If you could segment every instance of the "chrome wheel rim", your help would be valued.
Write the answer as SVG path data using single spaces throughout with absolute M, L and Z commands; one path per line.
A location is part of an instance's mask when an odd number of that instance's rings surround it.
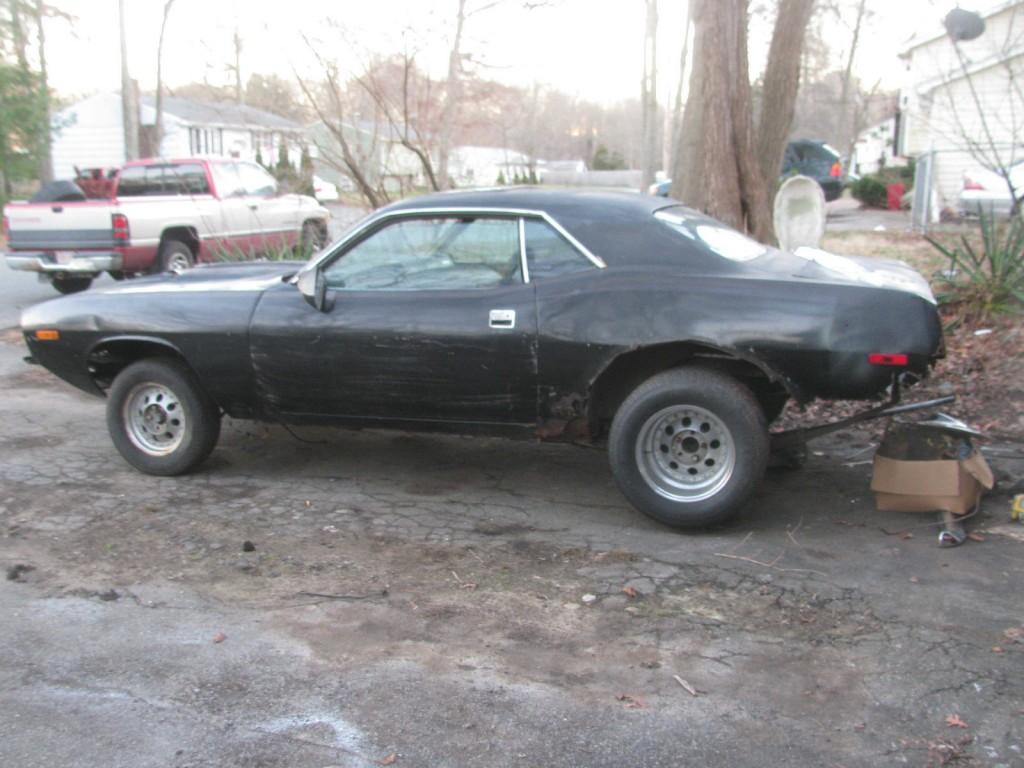
M 699 406 L 687 405 L 675 405 L 661 410 L 650 416 L 640 429 L 636 443 L 635 457 L 638 468 L 647 485 L 662 497 L 678 502 L 697 502 L 714 496 L 729 482 L 735 467 L 735 445 L 731 432 L 715 414 Z
M 177 395 L 166 386 L 154 383 L 142 383 L 135 386 L 126 397 L 123 409 L 124 422 L 128 436 L 137 449 L 151 456 L 164 456 L 176 450 L 183 441 L 187 424 L 185 411 Z
M 178 274 L 190 268 L 191 264 L 188 256 L 179 252 L 177 252 L 170 255 L 167 264 L 167 271 Z

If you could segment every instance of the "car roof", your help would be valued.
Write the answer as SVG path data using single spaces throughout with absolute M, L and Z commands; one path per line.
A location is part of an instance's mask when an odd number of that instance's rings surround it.
M 675 259 L 670 252 L 679 250 L 678 240 L 652 215 L 658 210 L 680 204 L 676 201 L 662 197 L 631 192 L 557 189 L 523 186 L 435 193 L 403 200 L 383 209 L 380 213 L 430 209 L 506 209 L 512 211 L 540 211 L 552 218 L 595 255 L 610 265 L 619 264 L 662 263 Z
M 646 216 L 667 204 L 664 199 L 638 193 L 617 191 L 552 189 L 532 186 L 515 186 L 441 192 L 406 199 L 389 206 L 386 210 L 397 210 L 421 208 L 503 208 L 523 210 L 539 210 L 554 215 L 556 211 L 564 212 L 595 207 L 616 209 L 623 212 Z

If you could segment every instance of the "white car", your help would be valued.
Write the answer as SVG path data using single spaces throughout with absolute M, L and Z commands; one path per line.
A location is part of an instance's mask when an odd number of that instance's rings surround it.
M 319 202 L 333 202 L 338 200 L 339 194 L 338 187 L 334 184 L 321 178 L 321 177 L 314 175 L 313 180 L 314 193 L 316 198 Z
M 1008 216 L 1011 210 L 1012 202 L 1007 182 L 1000 174 L 983 168 L 975 168 L 964 173 L 962 188 L 957 200 L 957 209 L 961 215 L 979 215 L 982 211 L 999 216 Z M 1024 161 L 1020 161 L 1009 168 L 1009 177 L 1019 197 L 1024 195 Z

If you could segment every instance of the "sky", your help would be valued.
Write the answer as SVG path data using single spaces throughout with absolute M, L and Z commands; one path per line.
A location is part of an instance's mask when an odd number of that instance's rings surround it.
M 165 81 L 171 87 L 193 81 L 227 84 L 233 81 L 227 66 L 232 57 L 232 35 L 237 25 L 243 40 L 242 73 L 315 76 L 317 66 L 303 37 L 345 71 L 356 73 L 371 52 L 397 52 L 407 47 L 418 52 L 417 60 L 438 78 L 444 77 L 455 18 L 456 0 L 175 0 L 167 27 L 164 60 Z M 524 10 L 522 0 L 466 0 L 471 13 L 466 22 L 463 48 L 471 55 L 480 73 L 511 84 L 529 85 L 537 82 L 586 99 L 608 104 L 637 96 L 641 80 L 644 0 L 554 0 L 534 10 Z M 118 0 L 55 0 L 55 4 L 75 17 L 72 23 L 57 19 L 46 22 L 51 83 L 61 96 L 70 97 L 119 88 Z M 955 3 L 942 0 L 867 0 L 873 15 L 858 54 L 855 70 L 866 82 L 882 81 L 883 87 L 897 87 L 902 67 L 896 53 L 914 32 L 935 24 Z M 125 0 L 130 69 L 145 91 L 155 88 L 156 52 L 163 0 Z M 677 74 L 687 0 L 659 0 L 659 94 L 668 103 Z M 751 29 L 752 67 L 763 58 L 771 32 L 768 22 L 754 22 Z M 826 28 L 838 64 L 851 34 L 841 20 L 832 19 Z

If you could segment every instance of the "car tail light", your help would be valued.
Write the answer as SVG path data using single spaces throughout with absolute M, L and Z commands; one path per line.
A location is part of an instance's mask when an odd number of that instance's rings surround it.
M 112 216 L 112 224 L 113 240 L 120 245 L 127 245 L 130 239 L 130 231 L 129 222 L 126 215 L 119 213 L 114 213 Z
M 830 170 L 829 175 L 836 178 L 840 177 L 842 173 L 842 168 L 840 162 L 836 162 L 832 164 Z
M 868 361 L 870 365 L 891 366 L 904 366 L 908 365 L 908 355 L 904 353 L 891 354 L 889 353 L 868 353 Z
M 963 183 L 963 190 L 969 190 L 980 191 L 986 188 L 980 183 L 967 176 L 964 176 Z

